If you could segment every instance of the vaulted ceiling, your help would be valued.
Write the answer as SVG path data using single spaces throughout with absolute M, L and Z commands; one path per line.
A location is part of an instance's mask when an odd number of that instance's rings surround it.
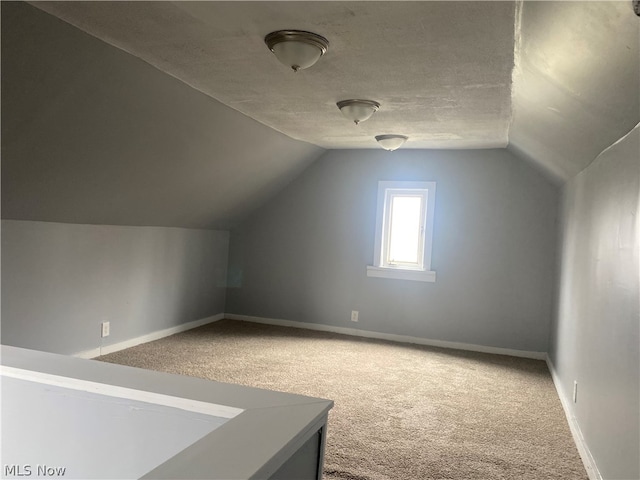
M 544 171 L 553 181 L 562 182 L 584 169 L 597 155 L 640 122 L 640 17 L 635 15 L 631 1 L 481 1 L 197 2 L 0 2 L 2 18 L 2 218 L 78 223 L 229 229 L 273 196 L 328 149 L 379 149 L 373 136 L 393 132 L 411 137 L 395 156 L 402 156 L 404 149 L 466 149 L 505 148 Z M 312 68 L 295 73 L 278 62 L 263 43 L 264 35 L 279 29 L 310 30 L 330 39 L 329 52 Z M 356 126 L 341 115 L 335 103 L 348 97 L 380 101 L 381 109 L 370 119 Z
M 34 5 L 143 60 L 234 109 L 290 137 L 325 148 L 376 148 L 375 134 L 398 133 L 411 137 L 403 148 L 483 148 L 506 147 L 542 167 L 556 179 L 565 180 L 582 170 L 604 149 L 640 122 L 640 57 L 639 46 L 640 18 L 634 14 L 631 1 L 579 2 L 530 1 L 502 2 L 360 2 L 30 2 Z M 313 31 L 330 39 L 329 52 L 312 68 L 295 73 L 278 63 L 263 43 L 264 36 L 271 31 L 290 28 Z M 341 116 L 334 103 L 347 98 L 368 98 L 382 103 L 379 113 L 357 127 Z
M 229 106 L 291 137 L 326 148 L 375 148 L 375 134 L 400 133 L 410 136 L 412 148 L 486 148 L 506 146 L 510 114 L 511 75 L 513 64 L 515 4 L 510 2 L 256 2 L 78 3 L 44 3 L 38 6 L 98 37 L 123 49 L 180 79 Z M 319 33 L 329 39 L 330 46 L 324 58 L 312 68 L 295 73 L 280 65 L 262 40 L 269 32 L 284 28 L 303 29 Z M 351 98 L 373 99 L 381 103 L 383 107 L 371 120 L 357 127 L 342 117 L 336 106 L 337 101 Z

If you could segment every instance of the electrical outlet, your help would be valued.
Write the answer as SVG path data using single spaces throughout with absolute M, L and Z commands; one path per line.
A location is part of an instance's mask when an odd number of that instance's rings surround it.
M 108 337 L 110 333 L 110 322 L 102 322 L 101 327 L 101 337 Z
M 351 314 L 351 321 L 354 322 L 358 322 L 359 311 L 352 311 Z
M 576 403 L 577 403 L 578 385 L 577 381 L 574 381 L 573 390 L 573 402 Z

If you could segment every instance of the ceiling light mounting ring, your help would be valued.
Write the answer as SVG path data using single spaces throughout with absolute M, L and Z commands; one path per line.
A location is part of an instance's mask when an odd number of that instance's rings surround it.
M 354 99 L 349 99 L 337 102 L 336 105 L 345 116 L 346 117 L 351 120 L 357 125 L 361 122 L 366 120 L 372 116 L 380 107 L 380 103 L 372 100 Z
M 264 40 L 270 50 L 278 43 L 290 41 L 306 43 L 314 46 L 320 49 L 323 55 L 326 53 L 329 43 L 327 39 L 315 33 L 301 30 L 282 30 L 269 33 Z
M 325 38 L 315 33 L 301 30 L 280 30 L 272 32 L 265 36 L 264 41 L 268 48 L 275 54 L 279 61 L 293 69 L 295 72 L 309 67 L 316 63 L 318 59 L 327 52 L 329 45 L 329 41 Z

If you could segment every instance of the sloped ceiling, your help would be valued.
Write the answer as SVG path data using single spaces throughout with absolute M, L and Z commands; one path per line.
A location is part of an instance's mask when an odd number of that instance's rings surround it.
M 630 130 L 640 119 L 639 18 L 634 14 L 631 1 L 579 2 L 528 1 L 524 2 L 341 2 L 33 2 L 36 6 L 140 58 L 227 105 L 292 138 L 327 148 L 375 148 L 374 135 L 395 132 L 411 137 L 404 148 L 488 148 L 505 147 L 536 163 L 561 181 L 578 173 L 601 151 Z M 285 28 L 306 29 L 327 37 L 331 44 L 327 55 L 311 69 L 294 74 L 278 63 L 264 46 L 263 37 L 271 31 Z M 382 108 L 372 119 L 356 127 L 341 117 L 334 102 L 348 98 L 366 98 L 380 101 Z
M 507 2 L 355 2 L 42 2 L 35 5 L 171 74 L 227 105 L 293 138 L 327 148 L 376 148 L 375 134 L 400 133 L 411 137 L 410 148 L 489 148 L 506 146 L 510 112 L 510 88 L 513 63 L 514 3 Z M 263 39 L 271 31 L 288 28 L 313 31 L 329 38 L 330 48 L 324 58 L 312 68 L 295 73 L 278 62 L 265 46 Z M 346 120 L 336 107 L 336 102 L 347 98 L 364 98 L 379 101 L 383 107 L 371 120 L 357 127 Z
M 640 18 L 633 13 L 632 1 L 577 2 L 527 1 L 523 3 L 519 18 L 519 32 L 516 36 L 516 64 L 513 89 L 513 114 L 509 134 L 510 149 L 536 162 L 557 178 L 564 180 L 573 176 L 586 167 L 602 151 L 630 131 L 640 120 Z
M 325 151 L 319 147 L 292 139 L 228 107 L 130 55 L 107 44 L 50 15 L 22 2 L 2 2 L 2 123 L 2 218 L 70 223 L 228 229 L 279 191 Z
M 2 2 L 2 218 L 83 223 L 228 228 L 275 193 L 329 148 L 379 148 L 372 137 L 385 133 L 401 133 L 411 137 L 403 148 L 506 148 L 543 169 L 553 180 L 564 181 L 585 168 L 600 152 L 632 129 L 640 120 L 640 18 L 634 14 L 631 1 L 602 2 L 506 1 L 470 2 L 358 2 L 30 2 Z M 314 31 L 330 39 L 329 52 L 313 67 L 295 74 L 279 63 L 262 42 L 269 31 L 292 28 Z M 334 102 L 353 97 L 378 100 L 383 106 L 372 118 L 357 127 L 342 117 Z

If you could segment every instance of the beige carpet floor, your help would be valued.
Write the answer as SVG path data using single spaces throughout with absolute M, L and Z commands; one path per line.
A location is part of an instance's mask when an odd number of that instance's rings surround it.
M 587 475 L 580 459 L 547 367 L 543 361 L 404 344 L 291 328 L 225 320 L 105 356 L 99 360 L 143 368 L 331 399 L 335 401 L 335 408 L 330 412 L 324 474 L 326 480 L 525 479 L 586 479 Z

